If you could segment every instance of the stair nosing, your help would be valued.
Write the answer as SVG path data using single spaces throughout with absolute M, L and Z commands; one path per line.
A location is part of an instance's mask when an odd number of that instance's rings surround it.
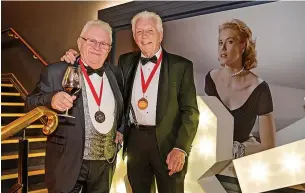
M 38 175 L 45 174 L 45 169 L 38 169 L 40 170 L 36 170 L 30 171 L 28 172 L 28 176 L 33 176 Z M 1 180 L 5 180 L 18 178 L 18 173 L 14 173 L 12 174 L 6 174 L 1 176 Z
M 25 103 L 19 102 L 1 102 L 1 106 L 25 106 Z
M 21 96 L 21 94 L 17 92 L 1 92 L 1 96 Z
M 27 192 L 29 193 L 35 193 L 48 192 L 48 189 L 46 188 L 42 189 L 40 189 Z
M 30 143 L 33 142 L 43 142 L 47 140 L 47 137 L 43 136 L 39 136 L 35 137 L 26 137 L 26 139 L 28 139 Z M 19 138 L 12 138 L 10 139 L 11 138 L 1 141 L 1 144 L 8 144 L 17 143 L 19 142 Z
M 5 83 L 1 83 L 1 87 L 14 87 L 14 85 L 13 84 Z
M 1 117 L 21 117 L 25 115 L 25 113 L 1 113 Z
M 32 153 L 30 149 L 28 156 L 29 158 L 38 157 L 44 157 L 46 155 L 45 150 L 46 149 L 39 149 L 40 150 L 36 152 L 36 151 L 33 152 L 32 150 Z M 19 155 L 18 156 L 18 152 L 14 152 L 14 154 L 8 155 L 6 155 L 2 153 L 1 160 L 7 160 L 18 159 Z
M 31 125 L 25 128 L 30 129 L 37 129 L 35 128 L 39 129 L 37 128 L 42 128 L 45 126 L 41 124 L 34 124 L 36 125 Z M 0 127 L 2 128 L 6 126 L 7 125 L 3 125 L 3 126 Z

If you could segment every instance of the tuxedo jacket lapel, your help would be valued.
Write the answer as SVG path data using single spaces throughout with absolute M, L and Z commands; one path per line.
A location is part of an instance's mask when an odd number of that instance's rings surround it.
M 160 72 L 158 87 L 157 101 L 156 118 L 156 125 L 158 125 L 161 121 L 163 117 L 167 107 L 167 102 L 169 86 L 169 71 L 168 56 L 165 50 L 163 48 L 163 55 Z
M 109 81 L 109 83 L 113 92 L 115 99 L 117 107 L 118 112 L 120 115 L 122 111 L 123 113 L 123 99 L 121 94 L 120 91 L 118 84 L 116 80 L 116 78 L 114 74 L 108 65 L 109 64 L 105 64 L 105 74 L 106 74 Z M 118 118 L 118 116 L 115 117 Z
M 135 79 L 136 73 L 139 64 L 140 54 L 142 53 L 138 52 L 132 57 L 127 73 L 129 75 L 127 76 L 128 78 L 126 81 L 125 89 L 125 93 L 129 93 L 128 100 L 127 99 L 128 103 L 126 104 L 124 104 L 128 107 L 127 110 L 128 114 L 130 110 L 131 99 L 133 87 Z
M 82 128 L 86 127 L 85 126 L 85 119 L 84 112 L 83 101 L 83 97 L 81 93 L 83 91 L 78 91 L 80 92 L 79 97 L 77 97 L 76 103 L 76 107 L 78 111 L 78 115 L 75 115 L 76 119 L 79 119 L 81 123 Z

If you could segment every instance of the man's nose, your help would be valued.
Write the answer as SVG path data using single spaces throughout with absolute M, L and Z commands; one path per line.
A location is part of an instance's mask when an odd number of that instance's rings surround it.
M 143 33 L 143 38 L 147 38 L 148 37 L 148 33 L 146 32 Z

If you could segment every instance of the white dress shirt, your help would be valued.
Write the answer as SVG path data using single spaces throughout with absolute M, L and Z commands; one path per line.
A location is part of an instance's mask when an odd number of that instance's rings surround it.
M 137 121 L 138 125 L 150 125 L 155 126 L 156 124 L 156 116 L 157 102 L 158 90 L 159 80 L 160 74 L 161 64 L 159 65 L 157 70 L 153 78 L 144 95 L 144 98 L 147 99 L 148 103 L 148 107 L 146 109 L 142 110 L 137 105 L 139 100 L 143 97 L 141 77 L 141 66 L 143 71 L 145 82 L 146 82 L 151 72 L 156 64 L 149 62 L 144 65 L 141 64 L 141 61 L 139 61 L 139 64 L 136 72 L 132 93 L 131 103 L 135 112 L 135 114 Z M 159 59 L 160 56 L 162 51 L 162 48 L 160 47 L 159 51 L 154 55 Z M 132 123 L 134 123 L 132 112 L 130 112 L 130 118 Z M 185 151 L 178 148 L 173 148 L 182 151 L 187 157 L 187 153 Z M 141 52 L 141 57 L 146 57 L 142 54 Z M 160 62 L 162 63 L 162 59 Z
M 131 103 L 135 112 L 136 120 L 137 118 L 137 123 L 140 125 L 148 125 L 155 126 L 156 124 L 156 118 L 157 100 L 158 88 L 161 65 L 162 64 L 159 65 L 157 70 L 150 83 L 145 93 L 144 94 L 144 98 L 147 99 L 148 103 L 148 107 L 146 109 L 142 110 L 138 107 L 138 102 L 142 97 L 143 99 L 142 83 L 141 78 L 141 66 L 142 68 L 145 82 L 147 82 L 147 80 L 156 64 L 151 62 L 149 62 L 144 65 L 139 61 L 139 64 L 136 72 L 132 93 Z M 154 55 L 159 59 L 160 56 L 162 51 L 162 48 L 160 47 L 159 51 Z M 130 113 L 130 117 L 133 123 L 133 117 Z M 142 54 L 141 52 L 141 57 L 146 57 Z M 159 62 L 162 63 L 162 60 Z
M 88 105 L 90 116 L 92 123 L 97 131 L 103 134 L 104 134 L 108 133 L 112 128 L 114 123 L 115 103 L 114 95 L 107 77 L 106 73 L 103 74 L 103 77 L 100 77 L 98 74 L 94 73 L 88 77 L 90 78 L 90 79 L 96 92 L 98 97 L 100 96 L 100 92 L 102 79 L 103 79 L 103 89 L 102 98 L 100 106 L 100 110 L 105 114 L 105 121 L 102 123 L 98 123 L 95 119 L 95 114 L 99 109 L 99 108 L 92 93 L 88 83 L 87 82 L 85 78 L 84 79 L 85 84 L 86 88 L 87 97 L 88 101 Z M 86 64 L 83 65 L 87 66 Z

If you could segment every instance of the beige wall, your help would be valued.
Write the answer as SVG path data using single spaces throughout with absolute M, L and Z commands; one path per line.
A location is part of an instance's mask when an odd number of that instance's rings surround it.
M 14 28 L 42 57 L 47 63 L 52 63 L 57 62 L 64 53 L 64 52 L 70 48 L 77 48 L 76 41 L 84 25 L 88 20 L 97 19 L 98 15 L 98 10 L 117 4 L 123 3 L 125 1 L 100 2 L 92 1 L 88 2 L 72 1 L 61 2 L 57 1 L 50 2 L 34 1 L 30 2 L 22 1 L 17 2 L 13 1 L 2 1 L 1 4 L 2 19 L 1 26 L 2 30 L 8 28 Z M 1 45 L 2 45 L 1 60 L 1 73 L 13 73 L 28 91 L 31 92 L 39 79 L 39 75 L 43 66 L 39 61 L 33 60 L 32 55 L 27 48 L 18 44 L 18 41 L 11 41 L 9 37 L 5 34 L 2 34 Z
M 80 33 L 82 28 L 87 21 L 98 17 L 98 10 L 117 4 L 123 3 L 123 1 L 102 2 L 92 1 L 88 2 L 76 1 L 75 2 L 71 1 L 61 2 L 57 1 L 47 2 L 38 1 L 28 2 L 24 1 L 14 2 L 2 1 L 2 24 L 1 29 L 10 27 L 14 28 L 20 35 L 26 39 L 29 43 L 48 63 L 52 63 L 58 61 L 61 55 L 69 48 L 76 48 L 76 40 Z
M 118 57 L 122 54 L 133 51 L 138 50 L 139 50 L 138 46 L 136 44 L 133 39 L 132 35 L 132 31 L 131 29 L 127 29 L 125 30 L 121 30 L 117 32 L 116 33 L 116 37 L 115 35 L 116 40 L 115 51 L 115 60 L 116 64 L 118 60 Z

